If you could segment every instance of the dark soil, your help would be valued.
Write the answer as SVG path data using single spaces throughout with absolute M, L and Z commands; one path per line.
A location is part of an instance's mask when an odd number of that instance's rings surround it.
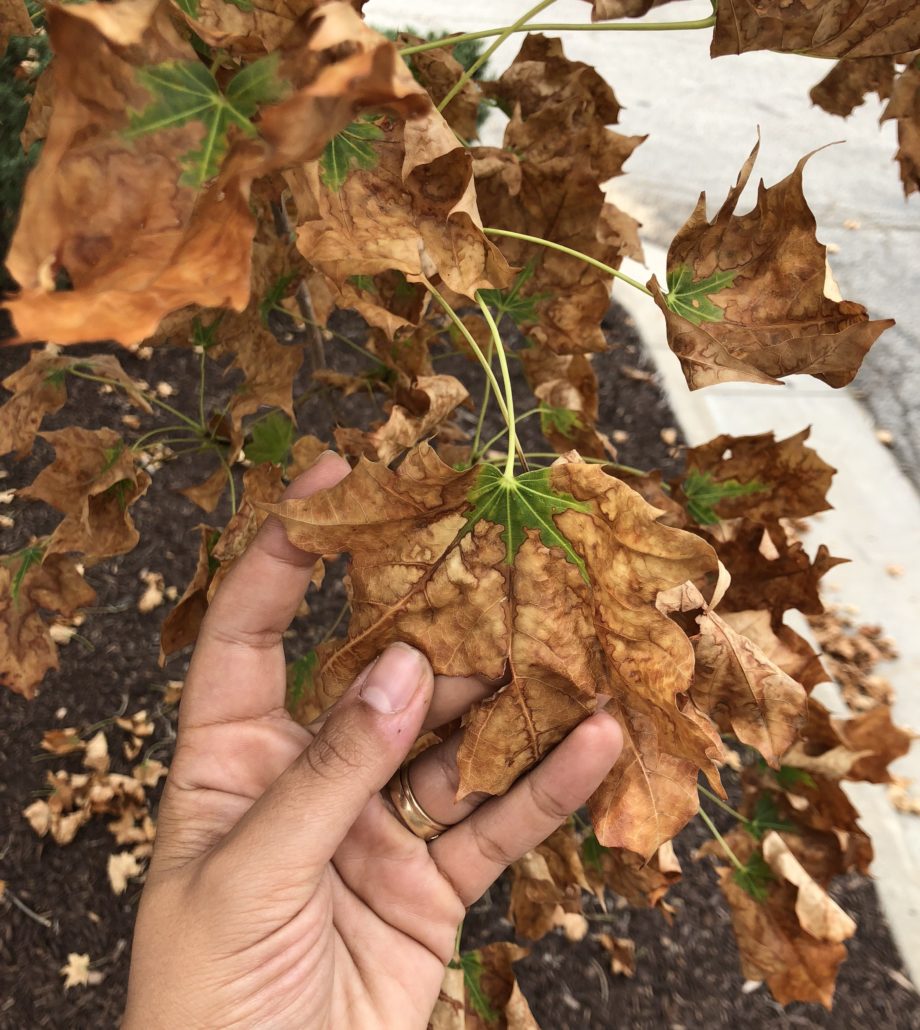
M 43 731 L 62 726 L 87 727 L 142 708 L 154 713 L 156 758 L 169 762 L 177 713 L 163 702 L 166 682 L 183 676 L 187 656 L 174 659 L 163 671 L 157 665 L 159 625 L 166 606 L 144 616 L 137 611 L 141 569 L 156 570 L 181 591 L 195 567 L 197 523 L 224 524 L 227 507 L 208 518 L 175 491 L 210 474 L 209 459 L 179 459 L 157 471 L 151 491 L 132 508 L 142 539 L 134 552 L 91 568 L 87 574 L 99 597 L 77 637 L 61 650 L 61 669 L 47 677 L 35 702 L 0 691 L 0 873 L 7 892 L 0 902 L 0 1030 L 117 1027 L 123 1003 L 132 928 L 140 887 L 133 882 L 124 895 L 114 896 L 107 881 L 106 860 L 116 848 L 103 820 L 93 820 L 66 848 L 36 837 L 20 813 L 41 792 L 46 769 L 79 769 L 79 758 L 52 758 L 39 750 Z M 860 923 L 839 979 L 833 1014 L 815 1006 L 793 1005 L 783 1012 L 762 987 L 745 994 L 727 913 L 706 863 L 693 863 L 688 856 L 701 834 L 692 826 L 678 845 L 686 877 L 668 896 L 679 912 L 670 927 L 658 913 L 619 908 L 611 897 L 612 921 L 594 923 L 598 929 L 636 940 L 636 979 L 611 978 L 603 948 L 589 938 L 574 946 L 556 933 L 533 945 L 531 955 L 517 965 L 522 986 L 544 1030 L 575 1028 L 718 1028 L 755 1027 L 920 1028 L 920 1000 L 908 984 L 870 881 L 853 876 L 838 885 L 834 896 Z M 611 351 L 595 359 L 601 386 L 601 429 L 631 434 L 620 448 L 621 462 L 673 472 L 676 460 L 659 433 L 676 423 L 654 382 L 637 380 L 634 369 L 649 369 L 633 329 L 614 308 L 608 324 Z M 190 351 L 156 350 L 149 361 L 121 354 L 126 371 L 153 384 L 165 379 L 179 392 L 169 400 L 182 410 L 195 410 L 198 360 Z M 130 409 L 117 394 L 102 394 L 94 383 L 70 381 L 70 403 L 44 427 L 119 425 Z M 501 882 L 473 908 L 464 930 L 464 948 L 514 936 L 506 914 L 508 886 Z M 333 404 L 343 422 L 379 417 L 365 395 L 341 402 L 337 396 L 314 392 L 299 409 L 300 428 L 324 437 L 330 431 Z M 312 599 L 310 620 L 294 628 L 289 641 L 291 656 L 297 656 L 323 635 L 341 610 L 342 586 L 330 576 L 322 593 Z M 1 510 L 15 519 L 14 528 L 1 530 L 5 554 L 52 528 L 59 516 L 44 507 L 15 500 Z M 40 440 L 32 456 L 19 463 L 6 459 L 0 491 L 27 484 L 51 457 L 50 448 Z M 60 970 L 70 952 L 88 953 L 103 982 L 65 992 Z M 0 348 L 0 379 L 24 363 L 24 350 Z M 233 380 L 213 376 L 207 399 L 219 407 Z M 535 419 L 522 424 L 525 448 L 543 450 Z M 336 350 L 334 365 L 346 371 L 360 366 L 361 358 Z M 357 322 L 345 317 L 337 328 L 361 338 Z M 117 755 L 121 731 L 111 730 L 109 751 Z M 455 371 L 456 358 L 439 363 L 439 371 Z M 129 763 L 114 759 L 114 769 L 127 772 Z M 86 354 L 112 349 L 88 346 Z M 300 390 L 310 382 L 304 371 Z

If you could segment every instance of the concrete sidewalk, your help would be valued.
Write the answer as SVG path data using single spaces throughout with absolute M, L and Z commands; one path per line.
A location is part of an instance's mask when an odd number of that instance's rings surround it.
M 676 358 L 667 346 L 662 315 L 647 297 L 631 289 L 616 290 L 617 299 L 628 311 L 657 365 L 660 379 L 688 442 L 693 446 L 724 432 L 740 435 L 774 431 L 779 439 L 811 425 L 810 445 L 838 470 L 828 497 L 834 508 L 813 518 L 805 542 L 811 552 L 824 542 L 833 554 L 851 558 L 851 563 L 833 568 L 822 581 L 824 597 L 834 603 L 856 606 L 861 620 L 879 624 L 895 642 L 901 657 L 879 669 L 895 687 L 894 720 L 920 733 L 920 576 L 912 565 L 920 554 L 920 497 L 898 467 L 889 450 L 877 441 L 870 418 L 849 390 L 834 390 L 808 377 L 795 377 L 787 387 L 767 387 L 754 384 L 724 384 L 690 393 Z M 845 785 L 874 843 L 876 856 L 872 869 L 880 899 L 904 960 L 916 985 L 920 985 L 920 817 L 898 813 L 887 800 L 884 787 L 861 783 Z M 644 282 L 652 271 L 664 282 L 665 251 L 646 247 L 647 269 L 629 261 L 623 270 Z M 892 765 L 892 773 L 914 779 L 920 790 L 920 745 L 915 745 L 909 754 Z M 825 683 L 815 693 L 831 710 L 847 715 L 837 690 Z M 885 569 L 899 565 L 907 574 L 895 579 Z M 807 626 L 797 623 L 794 628 L 807 634 Z

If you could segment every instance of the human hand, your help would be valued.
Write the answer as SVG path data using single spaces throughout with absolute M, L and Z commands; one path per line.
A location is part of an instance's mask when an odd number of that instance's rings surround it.
M 379 794 L 422 731 L 454 720 L 493 689 L 479 681 L 435 676 L 423 655 L 404 645 L 391 645 L 334 706 L 307 729 L 292 721 L 285 709 L 285 661 L 282 639 L 305 593 L 316 558 L 290 545 L 280 523 L 272 516 L 220 587 L 204 621 L 183 692 L 177 749 L 160 806 L 157 839 L 137 920 L 124 1029 L 249 1027 L 411 1030 L 426 1027 L 466 908 L 482 894 L 508 864 L 541 842 L 592 793 L 621 751 L 619 725 L 603 712 L 589 717 L 502 798 L 456 801 L 456 737 L 425 752 L 411 764 L 411 789 L 429 816 L 451 827 L 428 844 L 407 829 Z M 336 484 L 350 469 L 332 455 L 322 459 L 290 487 L 286 497 L 304 496 Z

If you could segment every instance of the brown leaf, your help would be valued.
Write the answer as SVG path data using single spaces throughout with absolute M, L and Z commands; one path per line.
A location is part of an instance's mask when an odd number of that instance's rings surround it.
M 25 559 L 22 554 L 0 561 L 0 683 L 29 699 L 33 698 L 42 679 L 48 670 L 58 668 L 58 652 L 47 626 L 39 612 L 44 610 L 71 617 L 81 608 L 92 604 L 96 597 L 95 591 L 83 579 L 82 571 L 71 558 L 58 554 L 48 555 L 42 563 L 30 564 L 18 585 L 18 593 L 14 595 L 14 585 Z
M 695 660 L 693 680 L 689 694 L 696 707 L 710 717 L 724 733 L 733 732 L 740 742 L 757 749 L 771 767 L 778 768 L 780 759 L 793 743 L 805 719 L 807 698 L 804 688 L 778 667 L 747 637 L 737 632 L 707 605 L 698 591 L 691 587 L 688 608 L 700 610 L 697 620 L 700 632 L 694 640 Z
M 85 742 L 80 738 L 78 729 L 72 727 L 70 728 L 49 730 L 44 732 L 41 742 L 42 749 L 56 755 L 64 755 L 83 750 L 86 746 Z
M 29 12 L 23 0 L 0 0 L 0 56 L 6 52 L 10 38 L 14 36 L 31 36 L 35 31 Z
M 285 471 L 285 475 L 288 480 L 292 480 L 312 466 L 323 452 L 328 451 L 328 445 L 311 434 L 305 434 L 294 441 L 291 448 L 290 461 Z
M 339 486 L 310 498 L 268 507 L 282 517 L 291 540 L 305 550 L 327 554 L 350 551 L 351 620 L 345 642 L 322 648 L 315 676 L 320 695 L 337 697 L 372 656 L 397 638 L 424 650 L 438 674 L 502 677 L 508 666 L 510 684 L 473 709 L 460 752 L 461 796 L 476 789 L 499 794 L 595 708 L 597 693 L 609 695 L 626 737 L 626 754 L 591 801 L 600 840 L 650 855 L 696 811 L 698 770 L 717 777 L 712 760 L 722 752 L 715 728 L 685 700 L 693 669 L 693 648 L 682 630 L 654 607 L 657 594 L 686 580 L 715 576 L 714 555 L 700 538 L 658 524 L 656 511 L 625 485 L 573 456 L 516 483 L 534 484 L 536 503 L 556 507 L 531 529 L 527 514 L 511 515 L 514 545 L 509 566 L 503 517 L 487 507 L 467 526 L 476 498 L 497 496 L 499 474 L 481 466 L 459 473 L 442 464 L 424 444 L 408 454 L 396 472 L 363 460 Z
M 437 273 L 452 291 L 472 299 L 478 289 L 507 287 L 512 272 L 498 249 L 482 234 L 470 153 L 461 146 L 442 115 L 432 108 L 425 114 L 407 121 L 386 117 L 376 120 L 380 138 L 372 143 L 377 162 L 370 168 L 354 167 L 336 191 L 323 183 L 318 162 L 307 165 L 296 175 L 287 176 L 297 204 L 297 245 L 310 263 L 340 287 L 353 276 L 372 276 L 395 269 L 415 281 Z
M 793 911 L 795 890 L 789 887 L 768 904 L 758 903 L 733 880 L 733 870 L 724 868 L 719 871 L 720 884 L 728 902 L 741 960 L 742 972 L 746 979 L 764 981 L 780 1005 L 795 1001 L 820 1002 L 830 1009 L 837 969 L 846 956 L 844 944 L 817 940 L 802 929 Z
M 611 955 L 610 969 L 614 976 L 622 975 L 632 979 L 635 975 L 635 943 L 632 939 L 616 937 L 608 934 L 599 934 L 596 938 Z
M 107 872 L 111 888 L 116 895 L 123 894 L 127 887 L 129 879 L 138 876 L 142 870 L 137 858 L 129 851 L 110 854 L 107 865 Z
M 220 536 L 219 531 L 204 525 L 199 525 L 199 550 L 196 568 L 192 578 L 173 609 L 168 614 L 161 625 L 159 665 L 163 666 L 167 657 L 195 641 L 208 604 L 208 587 L 212 573 L 211 562 L 211 551 Z
M 807 614 L 823 612 L 823 608 L 818 589 L 821 578 L 832 568 L 847 560 L 831 556 L 824 545 L 820 545 L 812 562 L 799 541 L 790 541 L 779 525 L 763 526 L 739 520 L 727 532 L 710 537 L 720 559 L 731 575 L 732 583 L 721 605 L 722 611 L 739 611 L 763 608 L 769 610 L 775 623 L 781 622 L 782 614 L 789 609 L 797 609 Z
M 640 253 L 637 222 L 606 201 L 600 184 L 622 172 L 624 163 L 644 137 L 626 137 L 606 127 L 617 122 L 620 107 L 611 89 L 591 66 L 566 59 L 559 40 L 528 34 L 516 59 L 492 89 L 511 115 L 504 137 L 504 150 L 486 147 L 472 149 L 480 209 L 486 224 L 545 238 L 585 253 L 617 269 L 624 256 Z M 519 295 L 534 298 L 537 321 L 525 321 L 521 328 L 534 342 L 559 354 L 600 351 L 607 347 L 599 325 L 608 308 L 612 277 L 578 259 L 513 239 L 499 238 L 502 251 L 512 264 L 534 268 Z
M 496 1018 L 487 1021 L 480 1015 L 478 1006 L 471 1003 L 468 991 L 466 1002 L 466 1030 L 540 1030 L 520 989 L 513 968 L 513 963 L 526 956 L 529 950 L 509 942 L 495 942 L 478 949 L 473 953 L 479 990 Z
M 727 612 L 721 614 L 722 619 L 735 631 L 751 640 L 766 657 L 810 693 L 818 683 L 831 681 L 818 656 L 807 641 L 786 625 L 773 626 L 770 613 L 766 610 Z
M 895 82 L 890 100 L 883 113 L 881 121 L 892 120 L 897 121 L 899 146 L 896 159 L 899 163 L 905 197 L 920 190 L 920 70 L 915 63 L 903 70 Z
M 140 537 L 129 511 L 130 506 L 145 493 L 151 482 L 150 477 L 136 466 L 136 456 L 113 430 L 107 429 L 90 430 L 74 427 L 40 434 L 55 449 L 55 460 L 41 471 L 34 482 L 20 491 L 20 497 L 43 501 L 64 513 L 64 518 L 55 529 L 47 545 L 46 555 L 74 551 L 82 553 L 89 562 L 132 550 Z
M 104 355 L 76 358 L 56 353 L 53 349 L 35 349 L 30 352 L 28 362 L 4 380 L 2 385 L 14 395 L 0 408 L 0 455 L 15 450 L 18 459 L 31 452 L 34 441 L 44 416 L 58 411 L 67 400 L 66 371 L 71 370 L 84 371 L 116 381 L 124 388 L 127 395 L 140 409 L 150 414 L 152 409 L 138 384 L 126 374 L 114 356 Z
M 713 506 L 720 519 L 744 517 L 754 522 L 771 522 L 783 518 L 802 518 L 831 508 L 825 498 L 836 470 L 821 459 L 813 449 L 804 445 L 810 434 L 810 427 L 777 442 L 773 432 L 741 437 L 723 434 L 686 452 L 686 474 L 693 472 L 707 476 L 716 485 L 730 481 L 744 485 L 756 485 L 760 488 L 744 495 L 724 497 Z
M 447 94 L 464 74 L 464 69 L 453 53 L 453 47 L 441 47 L 411 55 L 407 59 L 416 79 L 427 91 L 436 105 L 440 105 Z M 477 81 L 470 79 L 444 110 L 444 116 L 452 129 L 465 141 L 473 140 L 478 134 L 477 119 L 482 93 Z M 397 41 L 401 48 L 425 42 L 422 38 L 407 33 L 400 33 Z
M 669 346 L 679 358 L 690 389 L 736 380 L 773 384 L 790 374 L 808 374 L 839 388 L 852 380 L 871 345 L 893 320 L 869 321 L 864 307 L 851 301 L 834 301 L 825 295 L 826 248 L 817 241 L 815 220 L 802 192 L 802 174 L 810 155 L 806 155 L 787 178 L 767 189 L 761 182 L 756 207 L 746 215 L 737 216 L 734 211 L 752 171 L 759 147 L 758 143 L 745 163 L 734 186 L 713 221 L 707 221 L 705 192 L 701 196 L 692 215 L 670 244 L 667 261 L 669 293 L 665 294 L 654 277 L 648 284 L 665 318 Z
M 103 774 L 108 772 L 110 763 L 107 739 L 103 731 L 99 730 L 86 744 L 83 762 L 84 767 Z
M 286 84 L 288 96 L 261 110 L 255 134 L 232 141 L 216 181 L 200 189 L 184 183 L 182 160 L 197 147 L 203 123 L 194 121 L 127 139 L 128 112 L 145 110 L 150 98 L 135 72 L 169 60 L 198 62 L 193 49 L 174 29 L 166 6 L 155 0 L 133 0 L 116 8 L 101 3 L 48 7 L 49 32 L 55 52 L 55 108 L 39 164 L 28 180 L 19 226 L 7 261 L 23 292 L 8 304 L 20 340 L 51 339 L 61 343 L 79 342 L 92 335 L 134 345 L 152 334 L 166 315 L 190 304 L 244 310 L 249 299 L 250 249 L 256 223 L 247 206 L 250 184 L 258 177 L 318 157 L 329 140 L 364 108 L 388 105 L 411 114 L 431 106 L 400 60 L 393 45 L 365 25 L 349 4 L 331 2 L 304 14 L 278 51 L 278 84 Z M 54 292 L 54 274 L 65 268 L 75 289 Z M 205 277 L 200 270 L 205 264 L 213 271 Z
M 764 49 L 829 58 L 859 58 L 899 54 L 920 48 L 920 23 L 913 0 L 827 0 L 818 4 L 805 0 L 724 0 L 718 5 L 711 51 L 713 57 Z
M 894 82 L 895 66 L 891 57 L 847 58 L 837 62 L 831 70 L 810 92 L 812 102 L 829 113 L 844 117 L 849 116 L 855 108 L 863 104 L 867 95 L 873 92 L 877 94 L 879 100 L 886 100 L 890 97 Z
M 404 450 L 413 446 L 436 432 L 438 427 L 469 395 L 463 384 L 452 375 L 433 375 L 418 378 L 411 387 L 399 389 L 387 422 L 369 434 L 369 442 L 381 463 L 388 463 Z
M 650 859 L 622 848 L 602 848 L 597 864 L 587 863 L 586 870 L 592 888 L 602 901 L 605 886 L 624 899 L 633 907 L 667 908 L 664 898 L 669 888 L 681 878 L 681 867 L 670 842 L 663 843 Z

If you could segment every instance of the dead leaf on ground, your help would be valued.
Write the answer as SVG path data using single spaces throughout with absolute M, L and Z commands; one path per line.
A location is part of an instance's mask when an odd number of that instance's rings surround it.
M 136 857 L 129 851 L 112 853 L 108 858 L 107 873 L 112 891 L 117 895 L 124 893 L 127 887 L 129 879 L 136 877 L 142 872 L 142 868 Z
M 64 989 L 68 990 L 73 987 L 80 986 L 94 986 L 102 982 L 104 976 L 101 972 L 90 969 L 91 960 L 88 954 L 70 952 L 67 957 L 67 962 L 59 971 L 64 978 Z

